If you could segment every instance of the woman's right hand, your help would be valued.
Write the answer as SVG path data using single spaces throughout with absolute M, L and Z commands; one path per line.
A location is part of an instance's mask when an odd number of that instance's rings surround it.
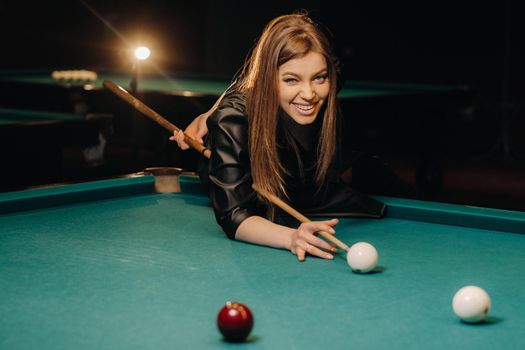
M 299 261 L 304 261 L 307 254 L 326 259 L 333 259 L 333 255 L 327 252 L 337 252 L 337 248 L 318 237 L 316 235 L 319 231 L 323 231 L 332 234 L 336 233 L 333 227 L 338 223 L 338 219 L 330 219 L 332 220 L 320 221 L 314 221 L 306 223 L 302 223 L 292 234 L 290 246 L 290 251 L 297 256 Z
M 184 136 L 186 135 L 196 140 L 202 144 L 204 143 L 203 138 L 207 133 L 208 131 L 206 123 L 207 119 L 214 109 L 210 109 L 210 110 L 200 115 L 193 120 L 183 133 L 181 130 L 180 130 L 172 135 L 169 139 L 176 142 L 183 151 L 191 147 L 184 140 Z

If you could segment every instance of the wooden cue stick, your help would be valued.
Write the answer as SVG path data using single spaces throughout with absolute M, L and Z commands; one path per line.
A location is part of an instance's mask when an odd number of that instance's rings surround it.
M 172 133 L 176 131 L 177 133 L 180 129 L 156 112 L 142 102 L 120 86 L 110 81 L 104 80 L 103 86 L 114 93 L 126 102 L 133 106 L 137 110 L 143 114 L 156 122 Z M 194 139 L 186 135 L 185 136 L 184 141 L 189 144 L 189 145 L 207 158 L 211 156 L 211 151 Z
M 303 223 L 311 222 L 312 221 L 293 208 L 276 196 L 270 193 L 268 193 L 259 188 L 255 183 L 251 186 L 259 193 L 266 198 L 271 202 L 276 205 L 295 218 L 299 221 Z M 327 240 L 330 241 L 343 250 L 346 251 L 350 248 L 344 243 L 331 234 L 323 231 L 318 231 L 319 235 L 320 235 Z
M 133 96 L 122 87 L 110 81 L 104 80 L 103 86 L 114 93 L 122 99 L 131 105 L 140 112 L 153 120 L 171 132 L 177 131 L 177 133 L 180 129 L 153 110 L 138 99 Z M 305 223 L 312 221 L 287 204 L 275 195 L 269 193 L 265 193 L 254 184 L 251 186 L 258 192 L 272 203 L 276 205 L 301 222 Z M 184 140 L 193 148 L 203 154 L 206 158 L 210 158 L 211 151 L 194 139 L 186 135 L 185 136 Z M 349 247 L 332 235 L 321 230 L 319 233 L 325 239 L 330 241 L 343 250 L 348 251 Z

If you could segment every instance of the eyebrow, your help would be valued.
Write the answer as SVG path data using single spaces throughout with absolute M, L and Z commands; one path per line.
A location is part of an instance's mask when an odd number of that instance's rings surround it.
M 321 74 L 328 73 L 328 68 L 324 68 L 314 74 L 311 76 L 317 76 Z M 295 77 L 299 77 L 301 76 L 297 74 L 292 72 L 286 72 L 285 70 L 285 72 L 281 74 L 281 76 L 290 75 L 294 76 Z

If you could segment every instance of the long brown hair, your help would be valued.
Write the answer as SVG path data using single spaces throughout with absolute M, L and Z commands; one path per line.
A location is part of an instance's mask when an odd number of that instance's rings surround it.
M 278 155 L 277 128 L 279 115 L 278 74 L 278 67 L 294 58 L 301 58 L 311 52 L 316 52 L 324 55 L 328 68 L 328 77 L 330 84 L 330 89 L 324 113 L 317 153 L 316 182 L 321 187 L 335 154 L 336 144 L 336 116 L 337 112 L 336 97 L 336 68 L 329 41 L 327 37 L 319 27 L 305 14 L 291 14 L 277 17 L 268 23 L 246 62 L 240 74 L 239 88 L 246 95 L 246 105 L 249 121 L 249 147 L 252 177 L 253 181 L 263 190 L 279 196 L 287 196 L 283 176 L 286 170 L 280 162 Z

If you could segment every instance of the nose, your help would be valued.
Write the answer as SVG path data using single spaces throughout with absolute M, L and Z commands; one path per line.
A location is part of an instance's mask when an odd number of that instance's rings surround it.
M 315 91 L 315 90 L 311 83 L 304 83 L 301 90 L 301 98 L 305 99 L 306 100 L 312 100 L 314 99 L 316 94 Z

